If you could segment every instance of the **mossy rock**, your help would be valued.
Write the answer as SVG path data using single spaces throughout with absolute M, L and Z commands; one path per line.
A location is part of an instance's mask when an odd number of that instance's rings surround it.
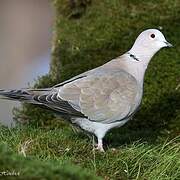
M 42 79 L 38 83 L 38 87 L 46 87 L 60 82 L 85 71 L 98 66 L 120 55 L 128 50 L 132 45 L 138 34 L 142 31 L 148 28 L 160 28 L 165 35 L 168 41 L 174 44 L 174 48 L 161 50 L 153 59 L 150 64 L 146 73 L 145 79 L 143 100 L 141 108 L 132 121 L 129 122 L 125 127 L 135 130 L 140 129 L 152 129 L 160 132 L 166 128 L 168 133 L 179 134 L 180 130 L 180 88 L 178 88 L 180 83 L 180 43 L 179 39 L 180 35 L 180 4 L 178 0 L 157 1 L 153 0 L 145 1 L 106 0 L 100 1 L 74 0 L 74 6 L 71 5 L 72 1 L 62 0 L 54 0 L 54 4 L 56 11 L 56 19 L 54 27 L 54 34 L 52 52 L 52 57 L 50 74 Z M 31 110 L 28 114 L 30 116 L 35 112 Z M 76 13 L 80 15 L 75 16 Z

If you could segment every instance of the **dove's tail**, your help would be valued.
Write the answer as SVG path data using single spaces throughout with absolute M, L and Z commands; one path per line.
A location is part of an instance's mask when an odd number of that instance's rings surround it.
M 84 114 L 83 114 L 75 109 L 66 101 L 65 101 L 58 97 L 58 93 L 56 88 L 49 88 L 45 89 L 29 89 L 11 90 L 4 90 L 0 89 L 0 97 L 1 99 L 5 99 L 19 101 L 32 104 L 37 105 L 43 108 L 49 109 L 56 113 L 57 114 L 63 116 L 61 117 L 68 116 L 69 118 L 69 115 L 75 117 L 85 117 Z
M 48 88 L 46 89 L 28 89 L 12 90 L 6 90 L 0 89 L 0 99 L 4 99 L 11 100 L 19 101 L 33 104 L 42 104 L 40 103 L 39 102 L 35 100 L 35 96 L 36 97 L 40 95 L 46 94 L 50 91 L 53 90 Z

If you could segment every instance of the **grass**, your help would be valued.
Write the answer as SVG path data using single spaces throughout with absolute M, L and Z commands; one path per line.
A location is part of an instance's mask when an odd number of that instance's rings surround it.
M 138 34 L 145 29 L 150 28 L 161 28 L 168 41 L 174 44 L 174 48 L 161 50 L 153 59 L 148 67 L 145 78 L 143 102 L 140 110 L 130 122 L 120 129 L 116 129 L 110 132 L 105 139 L 106 143 L 106 153 L 104 154 L 92 151 L 92 143 L 83 133 L 75 133 L 73 129 L 63 123 L 56 121 L 50 113 L 28 105 L 23 106 L 23 116 L 17 112 L 17 117 L 23 122 L 29 120 L 30 126 L 22 127 L 17 127 L 11 130 L 6 128 L 0 127 L 0 142 L 8 145 L 4 151 L 0 151 L 0 170 L 7 168 L 19 170 L 23 177 L 35 177 L 28 172 L 36 171 L 41 178 L 52 179 L 53 176 L 64 177 L 63 171 L 68 173 L 64 174 L 66 178 L 72 179 L 72 169 L 77 178 L 85 179 L 99 177 L 107 180 L 112 179 L 173 180 L 180 179 L 180 108 L 180 43 L 179 39 L 180 35 L 180 5 L 179 0 L 161 0 L 157 1 L 153 0 L 143 1 L 136 0 L 132 1 L 126 0 L 105 0 L 101 1 L 87 0 L 76 0 L 74 5 L 70 4 L 68 0 L 53 0 L 56 11 L 56 18 L 54 28 L 54 35 L 52 49 L 52 57 L 50 73 L 40 78 L 37 82 L 36 87 L 48 87 L 60 82 L 82 72 L 100 65 L 125 52 L 130 48 Z M 13 151 L 9 158 L 9 150 Z M 7 157 L 9 164 L 5 163 Z M 50 175 L 46 173 L 47 168 Z M 116 150 L 112 150 L 115 146 Z
M 116 150 L 112 150 L 113 143 L 108 146 L 105 153 L 101 153 L 92 151 L 92 141 L 82 134 L 74 132 L 72 128 L 65 126 L 63 128 L 51 129 L 46 129 L 27 127 L 11 129 L 0 127 L 0 142 L 4 144 L 8 144 L 8 149 L 15 153 L 9 157 L 9 153 L 4 153 L 4 151 L 0 150 L 0 171 L 7 169 L 12 170 L 14 169 L 20 173 L 19 177 L 43 177 L 48 179 L 48 177 L 68 177 L 72 180 L 72 168 L 74 171 L 74 176 L 80 179 L 80 175 L 85 179 L 95 179 L 95 177 L 106 179 L 153 179 L 163 180 L 170 179 L 180 179 L 180 137 L 177 137 L 169 141 L 167 140 L 161 143 L 150 143 L 142 140 L 130 142 L 129 144 L 120 142 L 118 146 L 116 146 Z M 9 163 L 10 164 L 5 163 L 7 158 Z M 48 173 L 46 172 L 45 168 L 48 168 Z M 19 154 L 18 156 L 14 154 Z

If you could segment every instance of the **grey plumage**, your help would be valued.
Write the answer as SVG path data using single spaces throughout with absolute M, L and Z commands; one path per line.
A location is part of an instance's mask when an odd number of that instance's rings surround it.
M 144 75 L 148 64 L 153 55 L 160 49 L 169 45 L 160 31 L 154 29 L 150 29 L 143 32 L 139 35 L 130 51 L 115 59 L 99 67 L 81 74 L 59 84 L 58 84 L 51 88 L 41 89 L 30 89 L 12 90 L 8 91 L 4 90 L 0 90 L 0 95 L 8 99 L 12 99 L 47 107 L 51 109 L 62 117 L 68 116 L 68 120 L 77 125 L 82 129 L 95 135 L 98 139 L 98 149 L 103 151 L 103 146 L 102 139 L 109 130 L 115 127 L 119 127 L 126 123 L 134 114 L 139 107 L 142 98 L 143 90 Z M 151 37 L 156 37 L 157 39 L 151 39 Z M 153 32 L 154 36 L 151 36 Z
M 127 116 L 130 116 L 136 107 L 140 103 L 132 103 L 135 101 L 140 101 L 141 93 L 140 86 L 134 77 L 128 73 L 122 70 L 117 71 L 99 70 L 97 70 L 84 76 L 81 78 L 76 78 L 60 86 L 56 86 L 51 89 L 33 90 L 28 89 L 20 90 L 1 91 L 0 95 L 17 100 L 18 100 L 35 104 L 40 104 L 52 109 L 58 113 L 61 114 L 61 113 L 74 116 L 79 118 L 82 117 L 87 118 L 92 121 L 106 123 L 111 123 L 115 121 L 123 119 Z

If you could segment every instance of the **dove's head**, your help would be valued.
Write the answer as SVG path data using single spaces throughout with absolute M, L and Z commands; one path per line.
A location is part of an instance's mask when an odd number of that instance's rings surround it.
M 159 30 L 155 29 L 149 29 L 144 31 L 137 37 L 137 38 L 134 45 L 137 44 L 143 48 L 148 48 L 149 50 L 149 48 L 153 49 L 157 51 L 162 48 L 165 47 L 173 47 L 171 46 L 173 45 L 168 42 L 167 41 L 164 36 Z
M 159 30 L 155 29 L 150 29 L 143 31 L 137 38 L 133 46 L 129 52 L 130 52 L 134 55 L 140 58 L 142 58 L 142 56 L 146 57 L 150 60 L 153 55 L 162 48 L 165 47 L 172 47 L 172 44 L 171 44 L 166 40 L 164 36 Z

